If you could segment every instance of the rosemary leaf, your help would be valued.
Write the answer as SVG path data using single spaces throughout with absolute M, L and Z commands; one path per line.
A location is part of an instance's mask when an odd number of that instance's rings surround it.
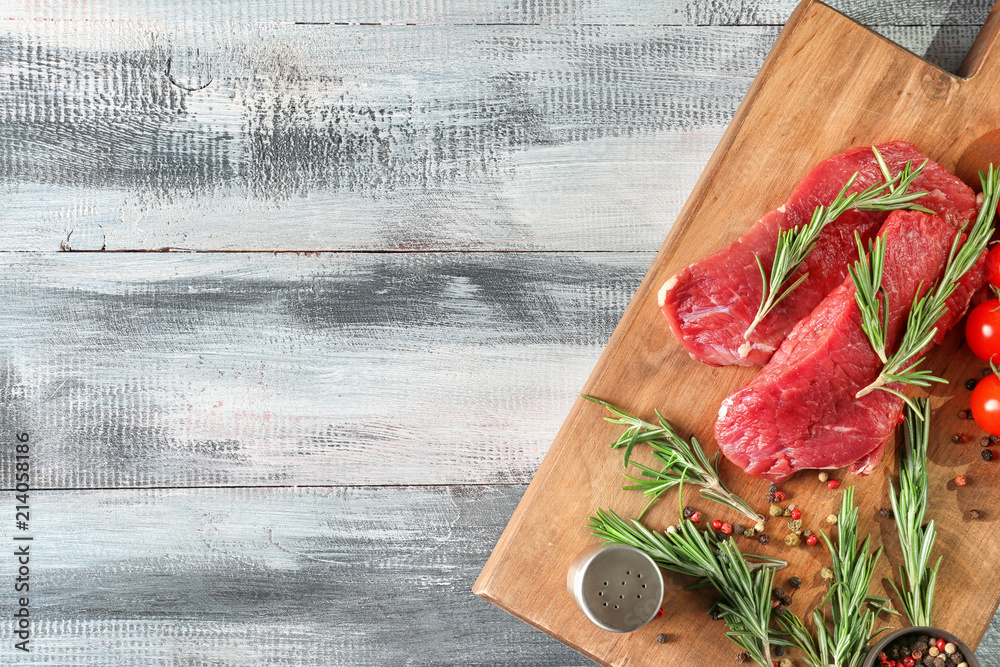
M 849 209 L 872 211 L 885 211 L 908 209 L 932 213 L 934 212 L 914 202 L 928 193 L 922 191 L 908 192 L 910 186 L 927 164 L 927 160 L 914 170 L 909 162 L 897 175 L 892 176 L 884 160 L 874 145 L 872 149 L 885 180 L 859 192 L 847 193 L 858 177 L 858 172 L 853 175 L 830 204 L 816 207 L 809 223 L 801 226 L 779 231 L 774 258 L 769 277 L 759 256 L 755 258 L 762 277 L 763 291 L 760 305 L 754 318 L 744 334 L 744 339 L 748 339 L 757 326 L 772 309 L 800 285 L 809 276 L 805 273 L 786 287 L 786 283 L 813 250 L 823 229 Z
M 847 267 L 856 289 L 855 297 L 862 315 L 862 329 L 866 334 L 874 350 L 884 364 L 887 360 L 886 353 L 886 333 L 888 326 L 888 296 L 881 285 L 884 268 L 886 245 L 885 236 L 877 236 L 874 242 L 869 242 L 869 249 L 866 253 L 859 234 L 855 230 L 855 237 L 859 252 L 859 259 L 854 265 Z M 881 302 L 877 299 L 880 294 L 882 298 Z
M 659 567 L 700 579 L 689 588 L 713 587 L 722 597 L 711 609 L 730 627 L 726 635 L 762 667 L 772 667 L 770 651 L 771 637 L 771 612 L 770 597 L 776 569 L 783 567 L 788 563 L 779 559 L 742 554 L 734 540 L 718 541 L 707 531 L 699 531 L 692 522 L 681 520 L 679 526 L 662 533 L 653 532 L 636 520 L 625 521 L 612 511 L 598 509 L 590 521 L 592 532 L 607 542 L 635 547 L 649 555 Z M 752 558 L 759 562 L 749 563 L 746 558 Z
M 641 477 L 624 476 L 633 484 L 622 487 L 626 490 L 640 490 L 650 500 L 640 516 L 665 492 L 682 483 L 691 483 L 700 487 L 701 495 L 732 509 L 758 523 L 764 521 L 764 517 L 753 509 L 749 503 L 728 489 L 718 475 L 718 455 L 710 463 L 696 437 L 685 441 L 659 411 L 655 412 L 658 424 L 652 424 L 630 414 L 602 400 L 586 395 L 581 395 L 585 399 L 605 407 L 615 417 L 604 417 L 607 422 L 628 426 L 621 436 L 610 445 L 612 449 L 624 449 L 623 464 L 627 469 L 630 465 L 640 473 Z M 636 444 L 647 444 L 654 460 L 661 466 L 659 470 L 633 461 L 630 457 Z
M 836 544 L 823 532 L 822 537 L 831 555 L 834 580 L 821 605 L 830 605 L 829 620 L 818 609 L 814 611 L 813 618 L 817 634 L 814 642 L 799 619 L 789 612 L 775 618 L 784 630 L 784 641 L 801 649 L 805 655 L 806 662 L 812 667 L 859 667 L 867 653 L 868 643 L 888 627 L 876 628 L 877 616 L 884 611 L 894 614 L 887 598 L 870 594 L 870 582 L 883 549 L 870 552 L 870 535 L 859 546 L 857 530 L 858 511 L 853 502 L 853 488 L 849 487 L 844 491 L 841 509 L 838 516 L 838 535 Z
M 929 437 L 930 406 L 926 399 L 915 399 L 916 408 L 907 410 L 905 422 L 906 427 L 904 448 L 900 457 L 900 472 L 898 493 L 890 480 L 890 498 L 902 550 L 903 564 L 900 568 L 900 584 L 889 581 L 901 602 L 912 626 L 932 626 L 932 606 L 937 575 L 941 560 L 940 556 L 933 568 L 928 565 L 936 537 L 934 521 L 924 524 L 929 494 L 929 480 L 926 466 Z
M 889 384 L 912 384 L 926 387 L 933 383 L 947 383 L 944 379 L 933 375 L 927 371 L 914 369 L 923 359 L 918 356 L 930 344 L 937 332 L 936 322 L 946 313 L 946 302 L 956 288 L 960 279 L 976 262 L 992 236 L 994 229 L 993 222 L 1000 197 L 1000 175 L 991 162 L 986 173 L 979 172 L 984 200 L 968 237 L 959 249 L 962 234 L 956 234 L 950 250 L 943 277 L 924 297 L 915 298 L 907 320 L 905 332 L 897 350 L 885 363 L 880 375 L 868 386 L 857 392 L 857 399 L 877 389 L 901 396 L 899 392 L 888 388 Z M 922 414 L 910 400 L 906 404 L 918 414 Z

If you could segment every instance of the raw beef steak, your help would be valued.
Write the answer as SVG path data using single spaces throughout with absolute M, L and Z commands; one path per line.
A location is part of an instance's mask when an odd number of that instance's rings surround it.
M 712 365 L 764 365 L 798 320 L 809 314 L 818 303 L 847 277 L 847 265 L 858 258 L 853 232 L 857 231 L 865 242 L 877 233 L 889 213 L 848 210 L 824 229 L 814 250 L 787 284 L 808 271 L 808 279 L 764 317 L 747 340 L 742 336 L 756 315 L 764 286 L 754 256 L 759 254 L 767 272 L 771 269 L 779 230 L 807 224 L 817 206 L 829 204 L 856 171 L 859 175 L 850 191 L 862 190 L 883 179 L 871 147 L 853 149 L 821 162 L 801 181 L 784 205 L 766 214 L 736 242 L 686 268 L 666 281 L 659 293 L 659 304 L 672 330 L 693 358 Z M 929 192 L 918 203 L 938 212 L 955 210 L 965 217 L 976 208 L 976 197 L 970 188 L 935 162 L 929 162 L 910 189 Z M 908 143 L 890 142 L 876 146 L 894 175 L 910 160 L 916 168 L 926 158 Z
M 767 365 L 745 387 L 723 401 L 715 429 L 716 439 L 724 455 L 750 474 L 776 482 L 783 481 L 800 469 L 841 467 L 855 463 L 854 472 L 865 475 L 878 463 L 885 445 L 901 417 L 902 400 L 879 389 L 856 399 L 856 393 L 876 379 L 883 367 L 861 327 L 862 320 L 853 283 L 849 277 L 795 327 Z M 942 274 L 956 229 L 966 222 L 950 213 L 937 216 L 908 211 L 892 212 L 883 229 L 887 245 L 883 281 L 889 304 L 887 341 L 890 355 L 898 345 L 917 289 L 923 293 Z M 984 284 L 984 255 L 964 277 L 947 303 L 948 310 L 938 323 L 940 336 L 963 316 L 972 294 Z

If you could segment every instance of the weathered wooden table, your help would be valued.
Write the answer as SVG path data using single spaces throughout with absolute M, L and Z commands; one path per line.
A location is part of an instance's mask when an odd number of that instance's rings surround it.
M 0 31 L 0 245 L 3 251 L 0 334 L 0 541 L 0 609 L 6 621 L 0 663 L 16 665 L 181 665 L 588 664 L 586 659 L 471 595 L 470 587 L 659 245 L 794 4 L 791 0 L 626 2 L 262 2 L 160 3 L 125 0 L 114 3 L 2 3 Z M 835 7 L 948 69 L 956 69 L 989 11 L 990 0 L 838 1 Z M 985 665 L 1000 665 L 1000 621 L 978 651 Z M 18 650 L 16 614 L 29 615 L 28 654 Z M 18 480 L 30 488 L 18 501 Z

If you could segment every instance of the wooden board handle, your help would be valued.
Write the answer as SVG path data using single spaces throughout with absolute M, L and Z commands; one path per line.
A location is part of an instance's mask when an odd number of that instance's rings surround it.
M 958 76 L 970 78 L 983 71 L 1000 67 L 1000 62 L 995 62 L 988 67 L 983 67 L 992 61 L 997 61 L 997 56 L 990 57 L 999 48 L 997 44 L 1000 37 L 1000 0 L 998 0 L 993 7 L 970 50 L 958 71 Z

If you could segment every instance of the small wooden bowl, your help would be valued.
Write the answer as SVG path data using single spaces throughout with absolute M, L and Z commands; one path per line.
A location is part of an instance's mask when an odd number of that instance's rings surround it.
M 897 639 L 903 636 L 913 634 L 931 636 L 937 638 L 942 638 L 955 645 L 965 658 L 965 662 L 971 667 L 981 667 L 971 648 L 954 635 L 938 628 L 923 626 L 916 626 L 900 629 L 885 636 L 871 648 L 861 667 L 878 667 L 878 655 Z

